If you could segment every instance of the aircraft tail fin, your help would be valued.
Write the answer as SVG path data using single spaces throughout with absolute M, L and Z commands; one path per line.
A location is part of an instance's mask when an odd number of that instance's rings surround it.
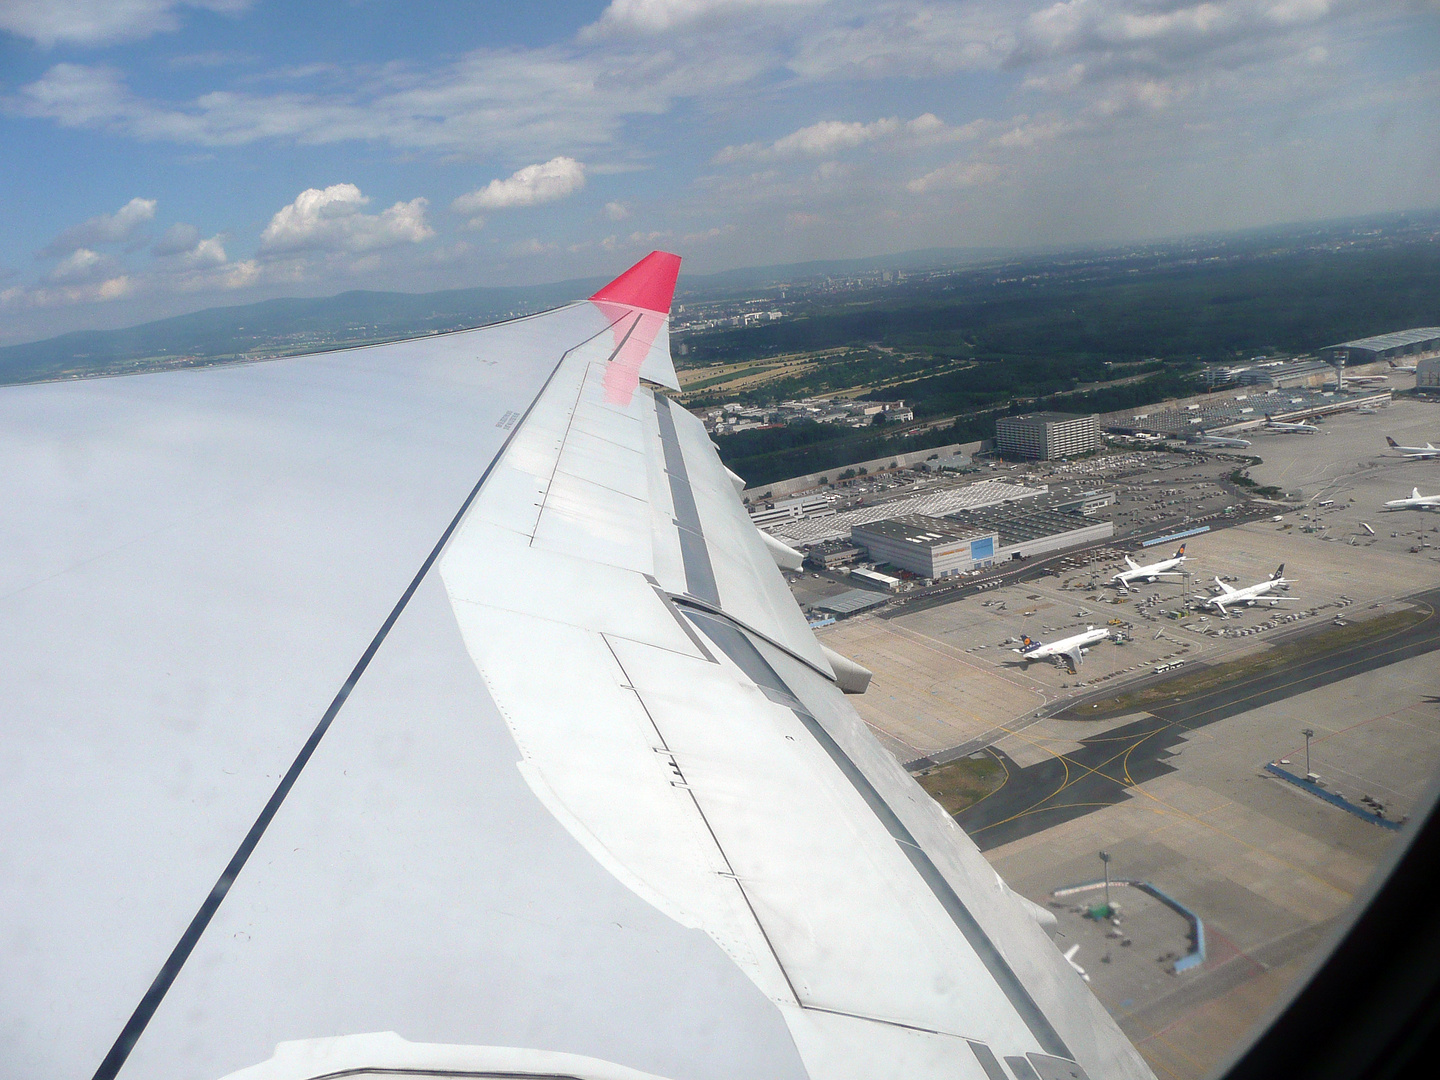
M 1185 558 L 1186 544 L 1182 543 L 1177 550 L 1174 557 L 1177 558 Z
M 1386 435 L 1386 441 L 1389 446 L 1393 448 L 1398 446 L 1397 442 L 1391 437 Z
M 1284 568 L 1284 564 L 1283 562 L 1271 576 L 1271 580 L 1277 580 L 1283 577 Z
M 1412 488 L 1412 499 L 1419 499 L 1421 496 L 1418 487 Z

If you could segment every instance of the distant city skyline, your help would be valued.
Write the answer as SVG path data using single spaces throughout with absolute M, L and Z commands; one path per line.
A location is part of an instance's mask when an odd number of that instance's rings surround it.
M 1117 243 L 1440 205 L 1440 6 L 1319 0 L 1039 0 L 1030 4 L 749 0 L 628 0 L 530 5 L 322 1 L 300 9 L 259 0 L 0 0 L 0 121 L 6 213 L 0 217 L 0 345 L 278 296 L 319 296 L 359 287 L 412 291 L 543 282 L 616 272 L 655 246 L 680 252 L 693 272 L 950 246 L 1025 248 Z

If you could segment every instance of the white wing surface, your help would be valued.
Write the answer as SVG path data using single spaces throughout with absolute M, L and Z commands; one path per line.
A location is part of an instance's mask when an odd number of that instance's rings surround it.
M 656 252 L 585 303 L 477 331 L 264 364 L 15 388 L 0 393 L 1 498 L 17 512 L 0 522 L 0 638 L 7 752 L 0 760 L 11 816 L 0 852 L 0 912 L 8 977 L 0 987 L 0 1054 L 12 1076 L 299 1080 L 343 1074 L 718 1078 L 1148 1078 L 1146 1066 L 1026 910 L 953 823 L 876 743 L 845 698 L 699 422 L 654 389 L 677 386 L 668 351 L 668 311 L 679 259 Z

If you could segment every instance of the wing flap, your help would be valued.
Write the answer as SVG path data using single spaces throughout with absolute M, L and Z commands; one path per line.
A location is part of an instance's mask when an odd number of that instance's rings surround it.
M 615 655 L 671 752 L 783 972 L 802 1006 L 994 1040 L 1006 1045 L 1025 1045 L 1029 1036 L 1004 997 L 929 890 L 917 889 L 913 866 L 851 784 L 845 780 L 792 705 L 780 703 L 724 665 L 680 658 L 631 642 L 613 642 Z M 857 933 L 856 912 L 864 912 L 865 932 Z M 732 723 L 715 724 L 714 716 L 732 717 Z

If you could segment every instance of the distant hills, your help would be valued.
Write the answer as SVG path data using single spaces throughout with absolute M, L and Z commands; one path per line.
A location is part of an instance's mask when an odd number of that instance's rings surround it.
M 355 290 L 331 297 L 269 300 L 246 305 L 212 308 L 124 329 L 76 332 L 41 341 L 0 348 L 0 384 L 86 375 L 119 373 L 153 367 L 176 366 L 250 357 L 282 355 L 452 330 L 552 307 L 589 294 L 605 282 L 597 277 L 530 287 L 475 288 L 420 294 Z
M 553 307 L 593 293 L 607 280 L 598 276 L 535 286 L 481 287 L 416 294 L 357 290 L 329 297 L 269 300 L 240 306 L 212 308 L 123 329 L 74 332 L 41 341 L 0 347 L 0 384 L 193 365 L 236 359 L 285 355 L 460 329 Z M 796 279 L 887 269 L 907 269 L 972 262 L 992 252 L 967 249 L 933 249 L 888 256 L 759 267 L 682 278 L 682 294 L 714 296 Z

